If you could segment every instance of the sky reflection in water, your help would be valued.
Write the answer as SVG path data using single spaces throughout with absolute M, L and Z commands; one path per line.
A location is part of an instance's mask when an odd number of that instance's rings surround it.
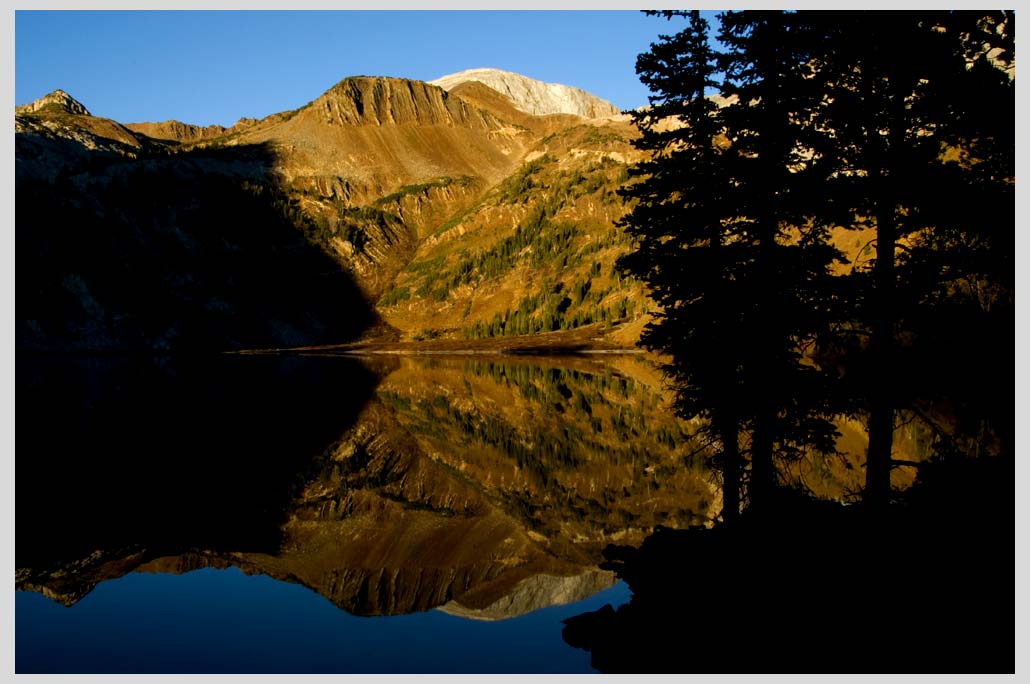
M 455 617 L 436 610 L 397 616 L 368 618 L 350 615 L 309 589 L 260 576 L 246 576 L 239 569 L 217 570 L 208 568 L 181 575 L 133 573 L 102 584 L 70 609 L 32 592 L 16 593 L 16 667 L 19 674 L 40 672 L 65 673 L 165 672 L 172 673 L 329 673 L 553 672 L 558 673 L 592 672 L 587 652 L 570 648 L 561 639 L 561 619 L 609 604 L 618 605 L 629 599 L 628 587 L 621 582 L 581 602 L 546 608 L 508 620 L 485 622 Z

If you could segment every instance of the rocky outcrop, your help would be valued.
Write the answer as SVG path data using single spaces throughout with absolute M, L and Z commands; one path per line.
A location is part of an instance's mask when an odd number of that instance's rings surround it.
M 218 125 L 203 126 L 203 127 L 172 120 L 154 123 L 148 122 L 125 124 L 126 128 L 156 140 L 179 143 L 191 143 L 214 138 L 225 134 L 228 129 Z
M 90 112 L 79 102 L 63 90 L 58 89 L 26 105 L 17 106 L 15 110 L 16 114 L 30 114 L 46 109 L 61 111 L 71 114 L 91 116 Z
M 556 114 L 565 113 L 591 118 L 603 118 L 620 114 L 620 110 L 610 103 L 580 89 L 556 83 L 546 83 L 514 73 L 491 68 L 478 68 L 444 76 L 429 82 L 448 90 L 470 81 L 476 81 L 484 84 L 510 99 L 518 109 L 534 115 Z

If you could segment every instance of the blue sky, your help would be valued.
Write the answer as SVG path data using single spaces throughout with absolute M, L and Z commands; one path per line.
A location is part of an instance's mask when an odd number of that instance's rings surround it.
M 635 58 L 661 33 L 679 30 L 680 26 L 633 10 L 491 11 L 21 11 L 15 13 L 15 100 L 21 105 L 60 87 L 82 102 L 93 114 L 127 122 L 175 119 L 191 123 L 229 125 L 242 116 L 259 117 L 304 105 L 347 75 L 382 75 L 428 80 L 468 68 L 494 67 L 585 89 L 625 109 L 647 104 L 647 93 L 634 74 Z M 714 25 L 714 11 L 706 12 Z

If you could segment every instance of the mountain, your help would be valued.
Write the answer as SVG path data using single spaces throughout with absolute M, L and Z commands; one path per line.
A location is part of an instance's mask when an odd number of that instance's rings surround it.
M 123 125 L 94 115 L 64 92 L 18 109 L 16 131 L 19 249 L 38 267 L 20 271 L 19 292 L 26 292 L 18 346 L 36 349 L 224 347 L 273 347 L 344 342 L 358 334 L 405 338 L 446 337 L 461 339 L 578 329 L 627 345 L 635 341 L 649 308 L 642 287 L 615 274 L 611 264 L 630 247 L 616 223 L 626 210 L 615 191 L 638 154 L 632 147 L 633 126 L 616 109 L 585 93 L 491 70 L 493 86 L 466 75 L 447 80 L 449 90 L 422 81 L 364 76 L 346 78 L 306 105 L 257 120 L 243 118 L 230 128 L 201 127 L 175 121 Z M 260 255 L 265 234 L 247 225 L 292 225 L 294 238 L 307 245 L 266 272 L 284 274 L 280 285 L 260 285 L 263 266 L 245 277 L 218 280 L 217 267 L 241 253 Z M 357 291 L 338 314 L 329 314 L 332 288 L 320 286 L 314 272 Z M 262 314 L 258 299 L 295 307 Z M 310 251 L 326 264 L 314 269 L 299 254 Z M 150 292 L 162 307 L 144 307 L 141 292 Z M 526 268 L 547 278 L 530 286 Z M 533 101 L 550 114 L 524 112 Z M 177 249 L 156 249 L 171 236 Z M 262 198 L 259 213 L 247 194 Z M 114 231 L 99 230 L 113 216 Z M 348 324 L 329 324 L 334 315 Z M 269 300 L 268 286 L 280 293 Z M 285 240 L 289 230 L 273 230 Z
M 429 82 L 450 91 L 464 83 L 479 82 L 504 95 L 519 109 L 530 114 L 539 115 L 564 113 L 590 118 L 599 118 L 617 116 L 622 112 L 610 103 L 580 89 L 556 83 L 546 83 L 514 73 L 490 68 L 477 68 L 443 76 Z

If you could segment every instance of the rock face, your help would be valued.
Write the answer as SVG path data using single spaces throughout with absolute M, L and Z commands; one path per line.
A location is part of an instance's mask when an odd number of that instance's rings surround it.
M 478 68 L 444 76 L 429 82 L 448 90 L 471 81 L 480 82 L 508 97 L 518 109 L 536 115 L 565 113 L 591 118 L 603 118 L 619 115 L 621 111 L 610 103 L 580 89 L 556 83 L 546 83 L 514 73 L 490 68 Z
M 63 90 L 58 89 L 26 105 L 17 106 L 15 110 L 17 114 L 24 114 L 37 112 L 46 108 L 55 108 L 71 114 L 85 115 L 90 117 L 90 112 L 80 103 Z

